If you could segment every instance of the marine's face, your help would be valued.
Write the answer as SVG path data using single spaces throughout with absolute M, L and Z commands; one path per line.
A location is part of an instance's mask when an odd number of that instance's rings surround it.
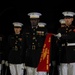
M 71 25 L 73 20 L 73 18 L 64 18 L 65 21 L 67 26 Z
M 14 28 L 15 35 L 16 34 L 20 34 L 21 28 Z
M 32 26 L 37 26 L 39 21 L 39 19 L 31 19 L 30 21 Z

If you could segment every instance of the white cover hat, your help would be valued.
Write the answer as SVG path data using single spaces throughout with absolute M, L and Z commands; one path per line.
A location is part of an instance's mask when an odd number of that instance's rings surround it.
M 22 23 L 18 22 L 13 22 L 14 27 L 22 27 L 24 25 Z
M 39 22 L 38 25 L 40 27 L 45 27 L 46 23 L 42 22 Z
M 65 16 L 68 16 L 73 17 L 75 14 L 75 13 L 70 11 L 66 11 L 61 13 Z
M 27 13 L 29 14 L 27 15 L 31 17 L 29 18 L 38 18 L 43 14 L 36 12 Z

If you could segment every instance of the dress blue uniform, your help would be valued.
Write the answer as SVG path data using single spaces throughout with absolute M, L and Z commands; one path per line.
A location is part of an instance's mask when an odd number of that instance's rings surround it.
M 17 22 L 15 22 L 13 23 L 14 27 L 15 34 L 11 35 L 9 35 L 8 40 L 8 47 L 7 60 L 9 64 L 10 71 L 11 75 L 23 75 L 23 71 L 24 73 L 23 69 L 24 70 L 25 57 L 26 45 L 26 41 L 24 35 L 23 37 L 23 33 L 22 35 L 21 32 L 17 29 L 22 28 L 22 25 L 24 24 Z M 18 32 L 19 31 L 19 33 L 15 33 Z
M 64 17 L 65 23 L 65 27 L 62 27 L 58 29 L 58 33 L 62 34 L 61 35 L 60 39 L 59 40 L 59 47 L 60 51 L 59 49 L 60 53 L 59 51 L 60 55 L 60 59 L 58 60 L 60 60 L 60 64 L 61 70 L 60 69 L 61 73 L 60 75 L 75 75 L 75 70 L 74 72 L 75 68 L 75 27 L 71 24 L 73 23 L 70 23 L 73 21 L 73 17 L 75 14 L 75 13 L 71 12 L 67 12 L 69 11 L 61 13 L 63 14 L 65 18 Z M 71 21 L 71 22 L 70 22 L 70 21 Z
M 38 73 L 37 72 L 37 68 L 40 58 L 40 54 L 41 56 L 42 49 L 44 42 L 47 30 L 45 27 L 42 27 L 38 26 L 38 23 L 34 24 L 37 25 L 35 27 L 33 26 L 32 25 L 29 30 L 28 28 L 26 32 L 25 36 L 26 34 L 26 38 L 28 45 L 27 54 L 27 58 L 26 62 L 28 63 L 26 63 L 27 69 L 27 75 L 37 75 Z M 30 17 L 30 19 L 32 19 L 36 21 L 37 20 L 38 21 L 40 14 L 41 13 L 35 13 L 31 12 L 33 13 L 29 13 Z

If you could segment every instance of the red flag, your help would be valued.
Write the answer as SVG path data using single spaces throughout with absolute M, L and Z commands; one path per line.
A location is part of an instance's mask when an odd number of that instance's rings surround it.
M 37 68 L 37 71 L 43 71 L 46 72 L 44 71 L 49 72 L 50 68 L 49 64 L 50 66 L 50 52 L 51 42 L 51 38 L 52 34 L 48 33 L 46 36 L 46 37 L 42 51 L 41 58 L 40 56 L 40 61 Z

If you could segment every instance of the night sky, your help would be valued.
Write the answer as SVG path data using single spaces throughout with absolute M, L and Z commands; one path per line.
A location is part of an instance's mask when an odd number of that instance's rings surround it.
M 18 21 L 23 23 L 26 28 L 28 26 L 30 21 L 29 22 L 29 18 L 27 14 L 30 12 L 39 12 L 43 15 L 40 17 L 40 21 L 43 22 L 47 23 L 47 27 L 49 32 L 54 33 L 56 33 L 57 29 L 60 27 L 59 20 L 59 19 L 63 18 L 62 12 L 65 11 L 74 11 L 75 13 L 75 7 L 72 0 L 71 1 L 63 0 L 59 0 L 61 1 L 55 0 L 56 1 L 52 0 L 29 0 L 21 1 L 23 0 L 18 1 L 14 0 L 16 1 L 6 1 L 8 0 L 4 1 L 2 0 L 2 2 L 0 2 L 0 33 L 6 35 L 8 35 L 12 33 L 13 31 L 13 27 L 12 23 L 15 21 Z

